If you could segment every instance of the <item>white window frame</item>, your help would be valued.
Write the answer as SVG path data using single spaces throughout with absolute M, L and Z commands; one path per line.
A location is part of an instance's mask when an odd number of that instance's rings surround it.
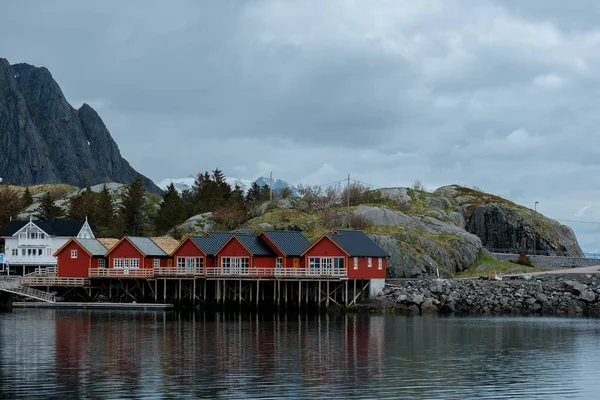
M 378 270 L 382 270 L 383 262 L 382 262 L 383 260 L 380 256 L 378 259 Z
M 277 257 L 276 260 L 276 269 L 282 269 L 283 267 L 283 257 Z
M 203 270 L 204 268 L 204 257 L 196 257 L 196 266 L 197 270 Z
M 18 256 L 19 252 L 18 249 L 12 249 L 12 256 Z
M 359 269 L 358 268 L 358 257 L 354 257 L 353 264 L 354 271 L 355 270 Z
M 153 268 L 160 268 L 160 259 L 156 258 L 154 258 L 153 261 Z
M 113 268 L 118 269 L 123 269 L 124 265 L 124 260 L 119 258 L 115 258 L 114 260 L 113 258 Z
M 368 268 L 372 268 L 373 264 L 372 266 L 372 257 L 368 257 Z
M 98 268 L 105 268 L 106 266 L 106 260 L 103 258 L 99 258 L 98 261 Z
M 77 259 L 78 257 L 78 251 L 76 250 L 71 250 L 71 257 L 69 258 L 73 259 Z
M 138 269 L 140 264 L 140 259 L 129 259 L 129 268 L 132 269 Z

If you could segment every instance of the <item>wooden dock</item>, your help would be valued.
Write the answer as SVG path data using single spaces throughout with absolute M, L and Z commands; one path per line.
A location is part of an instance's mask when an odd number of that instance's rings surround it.
M 40 302 L 13 302 L 13 308 L 43 309 L 81 309 L 120 310 L 158 311 L 165 311 L 173 309 L 173 304 L 161 304 L 139 303 L 122 303 L 100 302 L 58 302 L 54 303 Z

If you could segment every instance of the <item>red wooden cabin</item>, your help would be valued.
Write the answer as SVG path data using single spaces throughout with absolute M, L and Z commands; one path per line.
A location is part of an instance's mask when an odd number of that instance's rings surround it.
M 121 239 L 110 249 L 106 255 L 108 260 L 107 267 L 126 271 L 131 270 L 146 269 L 162 267 L 168 267 L 170 263 L 170 256 L 155 243 L 151 238 L 143 237 L 126 236 Z
M 345 270 L 348 279 L 385 279 L 388 254 L 362 231 L 342 230 L 336 230 L 322 236 L 309 247 L 303 254 L 305 264 L 309 269 L 310 273 L 326 273 L 331 270 L 337 273 Z
M 277 255 L 258 235 L 242 234 L 235 233 L 231 236 L 215 254 L 217 262 L 217 267 L 221 274 L 240 274 L 263 275 L 272 275 L 275 270 L 277 259 Z
M 300 255 L 310 247 L 311 243 L 298 231 L 264 231 L 259 234 L 259 237 L 277 254 L 276 267 L 281 268 L 304 268 L 304 258 Z
M 109 251 L 98 239 L 83 239 L 71 238 L 60 248 L 52 255 L 57 258 L 57 277 L 69 277 L 88 278 L 88 268 L 104 268 L 106 264 L 105 254 Z
M 174 261 L 174 265 L 179 268 L 214 268 L 216 264 L 215 259 L 215 254 L 231 237 L 233 233 L 223 232 L 208 232 L 201 236 L 187 236 L 171 254 Z

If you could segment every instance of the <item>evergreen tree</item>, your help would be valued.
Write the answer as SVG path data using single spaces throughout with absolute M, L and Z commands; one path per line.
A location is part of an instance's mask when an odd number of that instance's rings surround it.
M 125 235 L 145 236 L 146 199 L 145 194 L 145 188 L 141 176 L 137 175 L 135 179 L 128 185 L 126 194 L 121 205 L 120 212 Z
M 21 199 L 22 204 L 22 208 L 24 209 L 28 207 L 32 204 L 33 204 L 33 197 L 28 187 L 26 187 Z
M 189 189 L 184 189 L 180 196 L 182 203 L 183 217 L 186 219 L 194 215 L 195 213 L 195 199 L 193 190 Z
M 106 185 L 104 185 L 102 191 L 99 193 L 97 202 L 96 213 L 94 220 L 93 226 L 97 236 L 102 237 L 112 236 L 118 233 L 119 229 L 116 229 L 115 212 L 115 207 L 112 194 Z
M 11 189 L 8 185 L 4 184 L 0 184 L 0 232 L 2 232 L 10 220 L 12 218 L 16 218 L 19 212 L 22 208 L 22 199 L 18 196 L 17 192 Z
M 260 192 L 260 200 L 261 202 L 268 201 L 270 198 L 270 187 L 267 185 L 265 185 L 261 187 Z
M 53 197 L 50 192 L 46 192 L 42 198 L 35 217 L 41 220 L 51 220 L 58 219 L 63 217 L 64 211 L 59 207 L 55 205 L 55 201 Z
M 154 219 L 155 230 L 157 234 L 164 234 L 176 225 L 184 221 L 185 216 L 184 215 L 182 206 L 183 204 L 182 200 L 173 183 L 171 183 L 168 187 Z
M 91 224 L 95 223 L 97 212 L 97 208 L 98 200 L 96 194 L 88 187 L 84 192 L 72 197 L 69 201 L 68 212 L 67 214 L 69 219 L 83 220 L 87 217 Z
M 261 189 L 256 182 L 253 182 L 246 195 L 246 201 L 249 205 L 254 206 L 261 202 Z
M 231 191 L 231 193 L 229 197 L 229 203 L 232 204 L 240 204 L 245 205 L 244 193 L 243 192 L 240 186 L 236 184 L 233 191 Z
M 218 207 L 227 203 L 232 192 L 231 186 L 227 183 L 224 175 L 221 170 L 217 168 L 213 171 L 212 178 L 216 186 L 216 190 L 212 210 L 216 209 Z

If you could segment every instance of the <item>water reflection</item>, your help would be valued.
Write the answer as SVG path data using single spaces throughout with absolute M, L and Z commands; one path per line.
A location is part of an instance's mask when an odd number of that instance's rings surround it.
M 590 398 L 599 390 L 594 367 L 600 353 L 600 321 L 581 319 L 533 318 L 453 318 L 353 315 L 290 316 L 237 314 L 195 314 L 83 311 L 31 310 L 0 316 L 0 398 L 200 398 L 374 398 L 513 398 Z

